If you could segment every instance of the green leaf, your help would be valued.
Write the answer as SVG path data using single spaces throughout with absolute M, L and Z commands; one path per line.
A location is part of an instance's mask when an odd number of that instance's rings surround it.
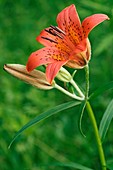
M 90 168 L 89 168 L 77 163 L 69 162 L 71 163 L 57 163 L 51 164 L 55 166 L 69 167 L 74 168 L 78 170 L 94 170 Z
M 103 141 L 109 128 L 111 121 L 113 117 L 113 101 L 112 99 L 108 106 L 104 114 L 100 123 L 99 129 L 99 133 L 102 141 Z
M 107 163 L 107 170 L 113 170 L 113 161 L 112 157 L 110 158 L 108 158 Z
M 105 91 L 113 89 L 113 81 L 109 82 L 109 83 L 105 85 L 100 87 L 92 93 L 89 97 L 89 99 L 95 98 L 96 97 L 103 93 Z
M 44 112 L 41 114 L 37 116 L 29 122 L 22 127 L 16 134 L 12 140 L 8 148 L 10 148 L 12 144 L 19 135 L 28 128 L 34 125 L 35 124 L 40 122 L 40 121 L 45 119 L 59 112 L 78 105 L 82 102 L 74 101 L 76 100 L 72 101 L 69 102 L 65 103 L 64 103 L 53 108 L 49 110 Z
M 94 51 L 94 56 L 99 56 L 101 53 L 102 52 L 105 50 L 109 49 L 109 46 L 112 44 L 113 40 L 113 33 L 110 33 L 106 35 L 101 41 Z M 107 42 L 107 43 L 106 44 L 106 42 Z
M 86 104 L 86 101 L 83 101 L 81 104 L 79 112 L 80 114 L 79 123 L 78 127 L 79 125 L 79 129 L 81 133 L 83 136 L 84 137 L 86 137 L 84 133 L 83 134 L 82 125 L 82 120 L 85 108 Z
M 103 4 L 98 3 L 98 2 L 87 0 L 83 1 L 85 0 L 81 0 L 80 2 L 83 6 L 88 8 L 91 9 L 105 12 L 106 13 L 110 13 L 110 8 L 107 6 L 106 6 Z

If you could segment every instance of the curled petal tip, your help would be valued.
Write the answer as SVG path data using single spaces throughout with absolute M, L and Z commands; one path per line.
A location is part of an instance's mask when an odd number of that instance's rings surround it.
M 28 66 L 28 64 L 26 65 L 26 69 L 29 73 L 30 71 L 30 70 Z
M 88 35 L 92 29 L 101 23 L 106 20 L 107 20 L 111 19 L 105 14 L 96 14 L 92 15 L 84 19 L 82 23 L 83 32 L 86 33 L 84 35 L 87 39 Z
M 110 20 L 111 19 L 107 16 L 109 15 L 103 14 L 102 14 L 104 19 L 106 20 Z

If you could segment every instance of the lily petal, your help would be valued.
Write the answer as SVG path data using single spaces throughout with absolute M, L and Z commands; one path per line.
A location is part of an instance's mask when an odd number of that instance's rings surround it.
M 77 53 L 78 53 L 86 50 L 87 40 L 88 39 L 85 39 L 83 40 L 77 45 L 75 50 L 73 51 Z
M 81 54 L 78 54 L 74 56 L 72 60 L 69 60 L 66 64 L 66 66 L 71 67 L 69 68 L 81 69 L 86 65 L 86 61 L 85 60 Z
M 77 69 L 81 69 L 85 66 L 81 66 L 80 63 L 79 65 L 77 61 L 71 60 L 65 64 L 67 65 L 65 66 L 72 68 Z
M 43 48 L 39 50 L 36 50 L 38 51 L 32 53 L 29 58 L 27 63 L 26 67 L 29 72 L 36 68 L 37 67 L 41 65 L 53 63 L 57 61 L 57 62 L 60 61 L 65 61 L 65 63 L 68 59 L 68 54 L 64 52 L 58 51 L 59 50 L 53 47 L 46 47 L 44 48 Z
M 81 40 L 81 43 L 76 46 L 75 55 L 71 55 L 73 56 L 69 58 L 71 59 L 66 63 L 66 66 L 73 68 L 79 69 L 83 68 L 90 59 L 91 55 L 91 48 L 90 43 L 88 37 L 86 40 L 85 38 L 82 42 Z
M 65 54 L 62 53 L 61 55 L 57 49 L 50 47 L 52 48 L 46 47 L 44 48 L 43 48 L 32 53 L 29 58 L 27 63 L 26 67 L 29 72 L 36 68 L 37 67 L 41 65 L 47 64 L 55 62 L 56 59 L 60 60 L 63 55 Z
M 63 10 L 58 14 L 57 19 L 58 27 L 62 29 L 65 33 L 66 31 L 66 33 L 68 37 L 74 44 L 78 44 L 81 39 L 82 41 L 82 33 L 81 24 L 76 8 L 74 4 L 71 5 Z
M 37 50 L 37 51 L 32 53 L 28 59 L 28 61 L 26 67 L 29 72 L 31 71 L 37 67 L 41 65 L 47 64 L 53 62 L 53 58 L 52 60 L 51 56 L 48 55 L 49 49 L 47 48 L 41 48 L 43 49 Z
M 60 61 L 58 62 L 59 61 L 52 63 L 48 65 L 46 69 L 46 73 L 47 81 L 51 84 L 53 80 L 59 71 L 60 69 L 67 61 Z
M 58 40 L 59 39 L 55 39 L 57 38 L 51 34 L 47 32 L 49 30 L 49 28 L 47 28 L 44 30 L 42 30 L 40 34 L 38 34 L 40 35 L 36 37 L 36 40 L 45 46 L 55 46 Z M 46 29 L 47 31 L 45 31 Z M 45 38 L 44 39 L 44 37 L 45 37 Z
M 47 28 L 41 32 L 39 36 L 37 36 L 36 40 L 42 44 L 47 47 L 54 47 L 63 51 L 68 52 L 69 52 L 75 48 L 75 47 L 70 41 L 64 34 L 61 34 L 57 32 L 56 33 L 54 29 L 53 31 L 50 26 L 49 28 Z M 53 34 L 49 33 L 50 29 L 52 33 L 52 30 L 53 32 Z
M 88 36 L 88 35 L 93 28 L 105 20 L 109 20 L 109 17 L 107 15 L 103 14 L 95 14 L 93 15 L 88 17 L 83 20 L 82 25 L 84 36 L 86 39 Z

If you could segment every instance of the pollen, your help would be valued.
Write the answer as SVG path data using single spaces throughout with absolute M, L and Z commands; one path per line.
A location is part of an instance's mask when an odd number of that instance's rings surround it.
M 58 61 L 61 61 L 65 59 L 59 55 L 54 55 L 53 58 L 54 59 Z
M 78 43 L 79 45 L 79 35 L 75 32 L 74 32 L 73 28 L 70 27 L 68 31 L 68 33 L 69 31 L 68 36 L 71 42 L 77 45 Z

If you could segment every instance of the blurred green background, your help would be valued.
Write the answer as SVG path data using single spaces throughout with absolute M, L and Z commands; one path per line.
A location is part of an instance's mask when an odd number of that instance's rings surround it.
M 6 63 L 13 63 L 26 64 L 29 55 L 34 51 L 42 47 L 40 44 L 35 41 L 36 36 L 40 33 L 41 30 L 51 25 L 56 25 L 56 16 L 62 9 L 73 3 L 77 6 L 76 7 L 82 21 L 87 16 L 97 13 L 105 13 L 110 17 L 110 21 L 105 21 L 91 32 L 89 37 L 92 45 L 92 58 L 90 62 L 90 92 L 113 79 L 113 0 L 92 0 L 94 1 L 86 0 L 43 0 L 21 0 L 17 1 L 11 0 L 1 0 L 0 3 L 0 170 L 48 170 L 46 169 L 55 170 L 71 170 L 75 168 L 53 167 L 51 163 L 60 161 L 63 162 L 67 162 L 71 161 L 83 164 L 96 169 L 99 170 L 99 163 L 97 150 L 95 142 L 93 139 L 93 133 L 89 119 L 86 112 L 84 114 L 82 126 L 84 132 L 87 137 L 83 138 L 78 129 L 79 109 L 78 107 L 60 113 L 47 119 L 25 131 L 21 136 L 20 135 L 8 151 L 8 146 L 13 136 L 23 125 L 42 112 L 57 105 L 70 100 L 68 97 L 56 90 L 45 91 L 37 89 L 20 81 L 8 74 L 3 69 L 3 65 Z M 98 124 L 100 122 L 102 115 L 111 99 L 113 98 L 113 91 L 109 91 L 94 99 L 96 100 L 90 102 L 93 106 Z M 107 138 L 103 144 L 108 163 L 112 163 L 113 159 L 113 121 L 107 134 Z M 75 78 L 84 89 L 84 70 L 79 70 Z

